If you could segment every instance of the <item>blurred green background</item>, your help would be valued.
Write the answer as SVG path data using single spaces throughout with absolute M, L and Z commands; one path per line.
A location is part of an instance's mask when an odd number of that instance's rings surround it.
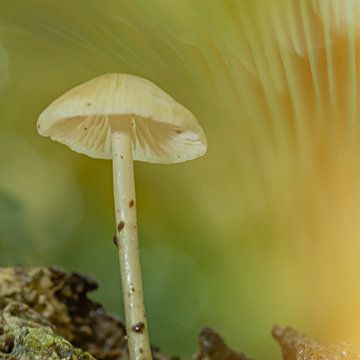
M 348 341 L 360 345 L 360 316 L 359 247 L 360 183 L 358 133 L 360 83 L 357 79 L 360 59 L 357 21 L 360 13 L 355 1 L 271 0 L 106 0 L 1 0 L 0 8 L 0 265 L 55 265 L 89 274 L 99 282 L 100 288 L 94 297 L 104 303 L 107 309 L 122 316 L 122 307 L 117 254 L 111 240 L 115 231 L 113 208 L 111 163 L 86 157 L 38 135 L 35 126 L 38 115 L 54 99 L 73 86 L 98 75 L 109 72 L 123 72 L 145 77 L 157 84 L 195 114 L 208 137 L 208 151 L 205 157 L 179 165 L 158 165 L 136 162 L 137 201 L 146 301 L 152 342 L 165 352 L 189 358 L 196 348 L 196 336 L 202 325 L 212 326 L 224 336 L 230 345 L 258 359 L 279 359 L 279 351 L 270 336 L 271 326 L 290 324 L 325 342 Z

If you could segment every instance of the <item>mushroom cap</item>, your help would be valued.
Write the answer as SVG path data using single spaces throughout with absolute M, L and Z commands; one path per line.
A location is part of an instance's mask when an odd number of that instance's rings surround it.
M 86 82 L 70 90 L 50 104 L 39 116 L 37 127 L 40 134 L 67 145 L 73 150 L 94 158 L 107 159 L 112 159 L 111 138 L 111 132 L 121 128 L 128 128 L 131 134 L 133 149 L 133 159 L 155 163 L 175 163 L 193 159 L 205 154 L 207 146 L 205 134 L 192 113 L 150 81 L 133 75 L 112 73 L 100 76 Z

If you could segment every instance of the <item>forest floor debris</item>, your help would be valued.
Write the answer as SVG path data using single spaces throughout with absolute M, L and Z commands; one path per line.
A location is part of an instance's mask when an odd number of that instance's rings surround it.
M 121 321 L 113 315 L 106 313 L 102 305 L 89 299 L 88 293 L 97 289 L 97 284 L 89 278 L 74 272 L 69 274 L 59 268 L 16 267 L 0 268 L 0 359 L 11 360 L 128 360 L 126 331 Z M 273 337 L 280 344 L 283 360 L 360 360 L 360 353 L 350 345 L 326 346 L 289 327 L 283 328 L 275 326 L 272 332 Z M 205 327 L 199 334 L 197 352 L 191 360 L 249 360 L 254 359 L 242 353 L 231 350 L 220 336 L 212 329 Z M 153 347 L 153 360 L 179 360 L 179 357 L 168 357 L 161 354 L 158 348 Z

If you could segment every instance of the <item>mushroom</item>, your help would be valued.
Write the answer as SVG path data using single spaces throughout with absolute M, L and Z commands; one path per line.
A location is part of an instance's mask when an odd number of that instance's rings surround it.
M 84 83 L 70 90 L 49 105 L 40 115 L 37 125 L 40 134 L 67 145 L 73 150 L 94 158 L 113 160 L 113 178 L 116 226 L 116 235 L 114 239 L 118 249 L 123 292 L 130 359 L 151 359 L 151 353 L 143 296 L 136 215 L 136 205 L 133 166 L 133 159 L 154 163 L 176 163 L 196 158 L 206 153 L 206 138 L 194 115 L 150 81 L 127 74 L 105 74 Z

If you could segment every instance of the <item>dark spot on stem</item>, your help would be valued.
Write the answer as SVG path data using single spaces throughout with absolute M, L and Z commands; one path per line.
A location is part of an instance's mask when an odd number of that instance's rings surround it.
M 119 243 L 118 245 L 118 239 L 116 235 L 114 235 L 113 238 L 113 242 L 118 248 Z
M 88 106 L 91 106 L 91 103 L 89 102 L 85 104 Z
M 87 131 L 89 129 L 86 127 L 84 127 L 84 130 Z
M 145 324 L 142 322 L 140 322 L 132 326 L 132 330 L 137 333 L 141 333 L 143 332 L 145 328 Z
M 182 130 L 178 129 L 177 129 L 174 131 L 178 134 L 182 134 L 184 132 Z
M 120 155 L 121 159 L 124 159 L 123 155 Z
M 131 291 L 134 292 L 135 292 L 135 288 L 133 287 L 131 287 Z
M 129 207 L 132 208 L 133 207 L 135 203 L 133 199 L 132 198 L 129 202 Z
M 124 221 L 120 221 L 117 227 L 118 231 L 120 232 L 125 226 L 125 222 Z

